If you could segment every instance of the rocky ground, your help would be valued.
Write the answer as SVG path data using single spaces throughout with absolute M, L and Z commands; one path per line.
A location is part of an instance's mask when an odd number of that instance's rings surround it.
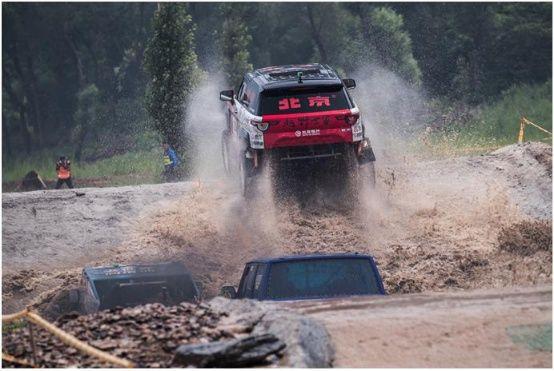
M 55 323 L 58 327 L 85 342 L 111 355 L 131 361 L 135 367 L 163 368 L 176 367 L 234 367 L 257 366 L 312 367 L 330 367 L 333 355 L 328 333 L 322 325 L 306 316 L 273 306 L 251 301 L 231 301 L 227 299 L 218 298 L 209 303 L 193 304 L 184 303 L 167 307 L 160 304 L 150 304 L 129 308 L 117 308 L 86 315 L 71 313 L 61 316 Z M 75 367 L 109 367 L 113 365 L 81 353 L 73 347 L 69 347 L 40 327 L 34 326 L 35 353 L 33 353 L 29 327 L 23 321 L 9 324 L 3 333 L 3 351 L 19 360 L 32 364 L 36 356 L 38 366 L 50 368 Z M 4 366 L 14 366 L 9 363 L 3 363 Z
M 184 303 L 174 307 L 165 307 L 160 304 L 152 304 L 132 308 L 111 310 L 83 316 L 69 314 L 55 321 L 57 326 L 95 347 L 114 355 L 131 361 L 139 367 L 171 367 L 175 350 L 181 344 L 213 341 L 233 338 L 236 334 L 223 329 L 217 329 L 223 313 L 213 311 L 206 305 L 198 306 Z M 35 326 L 37 351 L 36 356 L 41 360 L 41 366 L 50 368 L 71 367 L 105 367 L 109 365 L 69 347 L 43 329 Z M 28 329 L 24 326 L 14 331 L 7 332 L 3 339 L 4 351 L 22 360 L 33 361 Z
M 300 205 L 293 200 L 273 200 L 267 189 L 255 200 L 245 203 L 227 179 L 213 179 L 208 182 L 80 190 L 84 196 L 69 190 L 12 194 L 3 194 L 3 311 L 11 312 L 33 303 L 42 309 L 63 284 L 64 288 L 77 284 L 82 266 L 119 262 L 182 260 L 200 284 L 206 297 L 214 296 L 223 284 L 237 284 L 245 261 L 258 257 L 315 252 L 364 252 L 375 256 L 389 294 L 448 292 L 483 288 L 496 289 L 552 283 L 551 215 L 552 211 L 551 147 L 540 143 L 527 143 L 503 148 L 488 155 L 425 161 L 403 158 L 379 162 L 377 189 L 364 191 L 359 207 L 348 208 L 327 198 L 315 188 Z

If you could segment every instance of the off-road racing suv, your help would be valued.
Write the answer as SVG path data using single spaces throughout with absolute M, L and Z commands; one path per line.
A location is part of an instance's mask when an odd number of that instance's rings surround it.
M 276 301 L 338 298 L 365 295 L 384 295 L 385 291 L 380 274 L 372 257 L 367 255 L 355 254 L 339 254 L 321 255 L 302 255 L 256 260 L 247 263 L 237 290 L 232 286 L 224 286 L 221 290 L 221 295 L 230 298 L 245 298 Z
M 231 174 L 239 174 L 242 193 L 248 197 L 255 189 L 255 184 L 263 166 L 269 163 L 280 179 L 287 178 L 287 166 L 301 163 L 310 165 L 324 163 L 333 169 L 323 171 L 334 175 L 336 181 L 355 180 L 353 186 L 358 187 L 359 174 L 364 173 L 367 182 L 373 184 L 374 180 L 373 162 L 375 158 L 357 107 L 348 91 L 356 86 L 354 79 L 340 79 L 336 71 L 327 65 L 316 64 L 278 66 L 262 68 L 246 74 L 237 92 L 230 90 L 220 91 L 220 99 L 226 102 L 226 128 L 223 133 L 222 151 L 225 170 Z
M 118 265 L 99 267 L 88 267 L 83 269 L 81 287 L 70 291 L 70 302 L 72 306 L 71 310 L 83 313 L 90 313 L 119 306 L 128 307 L 155 302 L 167 305 L 175 305 L 184 301 L 192 302 L 198 300 L 200 295 L 196 284 L 183 264 L 179 262 L 170 262 L 168 263 L 124 265 Z

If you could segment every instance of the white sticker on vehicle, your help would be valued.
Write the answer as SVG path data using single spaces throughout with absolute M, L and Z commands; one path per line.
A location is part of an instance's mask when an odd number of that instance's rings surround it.
M 318 129 L 311 129 L 309 130 L 301 130 L 303 131 L 297 130 L 295 133 L 296 137 L 313 136 L 321 135 L 320 134 L 320 130 Z

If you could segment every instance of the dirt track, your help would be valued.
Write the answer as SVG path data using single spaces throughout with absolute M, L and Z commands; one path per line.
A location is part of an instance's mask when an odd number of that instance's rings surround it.
M 521 221 L 551 220 L 551 147 L 535 144 L 508 147 L 490 155 L 429 162 L 398 162 L 384 165 L 379 170 L 378 191 L 367 194 L 359 210 L 344 209 L 315 192 L 303 208 L 294 202 L 276 203 L 268 196 L 246 204 L 230 185 L 222 181 L 79 190 L 85 194 L 77 197 L 73 190 L 3 194 L 3 288 L 4 308 L 15 308 L 60 282 L 73 279 L 83 265 L 102 263 L 180 259 L 184 261 L 203 284 L 208 297 L 214 295 L 223 283 L 236 283 L 245 260 L 262 256 L 314 252 L 335 252 L 356 251 L 370 253 L 377 258 L 389 292 L 412 292 L 534 284 L 551 281 L 551 250 L 538 250 L 531 253 L 499 250 L 498 235 L 503 230 L 514 230 Z
M 552 352 L 542 351 L 551 337 L 552 313 L 552 296 L 551 285 L 517 289 L 481 290 L 466 292 L 413 294 L 409 295 L 353 299 L 340 301 L 293 303 L 293 308 L 322 321 L 330 333 L 336 350 L 335 367 L 397 367 L 401 368 L 410 367 L 426 368 L 431 367 L 552 367 Z M 529 337 L 517 338 L 525 332 Z
M 38 192 L 3 195 L 3 311 L 11 312 L 32 302 L 43 303 L 60 287 L 75 284 L 82 266 L 118 262 L 157 261 L 175 259 L 184 261 L 209 297 L 217 294 L 219 287 L 226 283 L 237 284 L 245 261 L 255 257 L 299 253 L 360 251 L 376 256 L 388 293 L 412 293 L 551 284 L 552 266 L 551 243 L 533 243 L 551 239 L 552 190 L 551 185 L 551 147 L 539 144 L 505 147 L 491 155 L 422 162 L 411 160 L 380 162 L 378 169 L 378 190 L 364 194 L 361 207 L 349 210 L 323 197 L 315 190 L 302 206 L 292 201 L 275 203 L 269 196 L 245 203 L 226 179 L 219 179 L 195 183 L 81 190 L 86 195 L 78 197 L 71 191 Z M 506 249 L 498 240 L 503 235 L 522 236 L 522 247 Z

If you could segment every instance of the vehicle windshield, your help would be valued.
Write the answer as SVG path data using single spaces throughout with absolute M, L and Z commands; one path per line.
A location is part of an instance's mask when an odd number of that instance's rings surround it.
M 263 93 L 261 99 L 261 115 L 314 112 L 349 109 L 350 107 L 347 95 L 342 86 L 325 86 L 323 87 L 310 87 L 294 88 L 270 90 Z
M 342 258 L 338 259 L 328 259 L 292 261 L 271 264 L 267 293 L 268 299 L 292 300 L 296 299 L 319 298 L 359 295 L 381 294 L 372 265 L 368 259 L 355 259 Z

